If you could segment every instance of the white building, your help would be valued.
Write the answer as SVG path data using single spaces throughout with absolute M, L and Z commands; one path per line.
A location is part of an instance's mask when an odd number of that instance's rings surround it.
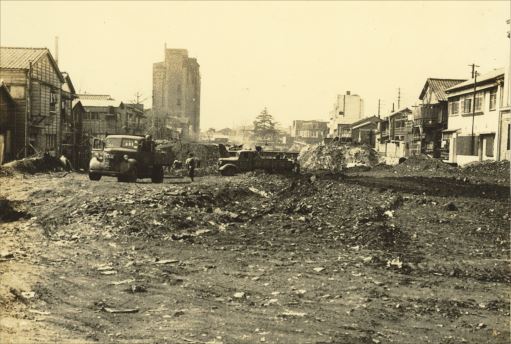
M 358 121 L 364 117 L 364 103 L 362 98 L 355 94 L 353 96 L 349 90 L 343 95 L 337 95 L 336 101 L 332 110 L 329 125 L 329 137 L 335 137 L 339 135 L 339 127 L 346 126 Z
M 509 153 L 510 149 L 509 140 L 510 123 L 507 90 L 505 86 L 505 70 L 501 68 L 492 71 L 483 75 L 477 76 L 474 95 L 474 78 L 456 85 L 446 90 L 448 101 L 448 127 L 443 133 L 442 145 L 448 149 L 448 162 L 455 163 L 462 165 L 475 161 L 490 160 L 500 160 L 509 159 Z

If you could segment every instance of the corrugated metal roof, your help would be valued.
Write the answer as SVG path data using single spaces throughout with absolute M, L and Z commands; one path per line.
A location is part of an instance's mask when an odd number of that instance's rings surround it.
M 29 62 L 35 62 L 47 53 L 49 53 L 48 49 L 44 48 L 24 48 L 4 47 L 0 47 L 0 68 L 13 69 L 29 69 Z
M 479 84 L 504 75 L 504 68 L 499 68 L 485 74 L 481 75 L 477 77 L 477 84 Z M 466 81 L 462 83 L 460 83 L 446 90 L 447 92 L 448 93 L 454 90 L 460 89 L 468 87 L 473 87 L 474 83 L 474 79 L 473 78 L 471 79 Z
M 438 100 L 439 101 L 447 101 L 447 96 L 445 92 L 447 89 L 463 82 L 467 79 L 446 79 L 432 78 L 428 78 L 419 97 L 420 101 L 424 98 L 427 88 L 430 87 Z
M 115 107 L 119 107 L 122 102 L 111 99 L 110 100 L 96 99 L 85 99 L 79 98 L 81 102 L 84 107 L 111 107 L 109 106 Z
M 79 94 L 77 95 L 80 99 L 87 100 L 113 100 L 113 99 L 110 95 L 92 94 Z

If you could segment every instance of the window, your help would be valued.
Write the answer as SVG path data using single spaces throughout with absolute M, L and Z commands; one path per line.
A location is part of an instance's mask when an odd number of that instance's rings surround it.
M 56 145 L 56 134 L 46 134 L 46 148 L 52 150 L 50 149 L 55 149 Z
M 478 92 L 476 93 L 475 102 L 475 111 L 480 111 L 482 110 L 482 106 L 484 99 L 484 93 L 482 92 Z
M 497 88 L 492 88 L 494 89 L 490 90 L 490 91 L 489 110 L 491 111 L 496 109 L 497 92 Z
M 56 91 L 51 90 L 50 93 L 50 111 L 54 111 L 56 110 L 57 96 L 55 92 Z
M 463 113 L 471 113 L 472 111 L 472 99 L 470 98 L 465 98 L 463 101 Z
M 137 149 L 140 143 L 139 140 L 135 139 L 127 138 L 114 137 L 110 137 L 105 140 L 105 147 L 108 148 L 128 148 Z
M 511 124 L 508 124 L 508 128 L 507 143 L 507 150 L 510 150 L 511 148 Z
M 454 98 L 452 102 L 450 104 L 450 114 L 454 115 L 459 113 L 459 98 Z
M 177 100 L 177 106 L 181 106 L 181 100 L 179 97 Z

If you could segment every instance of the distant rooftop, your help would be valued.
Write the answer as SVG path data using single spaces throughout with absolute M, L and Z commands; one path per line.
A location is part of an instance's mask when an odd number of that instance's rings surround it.
M 428 78 L 423 88 L 419 97 L 420 101 L 424 98 L 428 84 L 432 90 L 439 102 L 440 101 L 447 101 L 447 96 L 445 90 L 450 88 L 467 80 L 465 79 L 448 79 L 432 78 Z
M 110 95 L 100 94 L 90 94 L 84 93 L 86 94 L 77 94 L 78 97 L 83 100 L 114 100 Z
M 497 68 L 499 69 L 494 69 L 493 71 L 483 74 L 477 77 L 477 84 L 483 83 L 490 80 L 494 79 L 502 75 L 503 77 L 504 73 L 504 68 Z M 473 87 L 474 83 L 474 79 L 473 78 L 458 84 L 446 90 L 448 94 L 449 93 L 455 90 L 457 90 L 469 87 Z

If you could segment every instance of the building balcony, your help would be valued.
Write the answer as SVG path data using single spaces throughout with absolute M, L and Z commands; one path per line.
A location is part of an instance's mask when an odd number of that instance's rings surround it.
M 443 113 L 441 108 L 437 106 L 426 105 L 417 108 L 414 112 L 413 119 L 415 125 L 423 125 L 421 126 L 435 125 L 439 124 L 443 122 Z
M 399 136 L 406 135 L 408 133 L 408 129 L 405 127 L 398 127 L 400 128 L 395 128 L 394 131 L 394 135 L 401 135 Z

